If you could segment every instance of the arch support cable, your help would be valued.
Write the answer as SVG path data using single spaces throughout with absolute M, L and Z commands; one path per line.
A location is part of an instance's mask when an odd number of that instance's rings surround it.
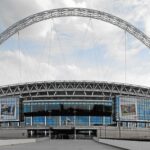
M 124 41 L 125 39 L 124 44 L 125 48 L 124 46 L 125 54 L 124 52 L 125 58 L 125 84 L 127 80 L 127 49 L 126 45 L 127 47 L 126 42 L 126 31 L 123 33 L 125 33 L 124 36 L 125 36 Z
M 21 66 L 22 68 L 21 61 L 21 50 L 20 39 L 20 35 L 19 30 L 17 36 L 18 34 L 18 43 L 17 41 L 18 45 L 19 59 L 19 64 L 18 69 L 19 71 L 18 70 L 19 74 L 19 78 L 18 83 L 22 81 L 22 70 Z

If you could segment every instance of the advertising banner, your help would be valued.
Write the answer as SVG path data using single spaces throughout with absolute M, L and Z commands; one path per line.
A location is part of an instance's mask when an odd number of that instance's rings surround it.
M 3 121 L 19 121 L 19 98 L 15 97 L 11 98 L 10 97 L 8 98 L 0 98 L 0 119 L 1 123 Z
M 124 121 L 150 121 L 150 99 L 148 98 L 136 97 L 120 96 L 116 98 L 116 116 L 117 120 Z
M 134 104 L 125 104 L 121 105 L 121 112 L 122 116 L 125 116 L 136 115 L 136 105 Z
M 137 99 L 131 98 L 133 99 L 131 99 L 127 97 L 119 97 L 119 105 L 118 103 L 119 111 L 119 118 L 117 118 L 121 121 L 122 120 L 126 121 L 124 120 L 134 120 L 134 121 L 138 119 L 137 110 Z

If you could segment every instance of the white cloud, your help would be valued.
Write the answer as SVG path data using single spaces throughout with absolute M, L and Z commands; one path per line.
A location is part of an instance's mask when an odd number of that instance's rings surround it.
M 124 41 L 125 36 L 122 30 L 108 23 L 96 20 L 91 20 L 87 18 L 70 17 L 68 18 L 56 18 L 58 19 L 44 21 L 33 25 L 21 31 L 20 32 L 21 49 L 22 49 L 21 58 L 16 50 L 11 51 L 10 46 L 11 42 L 5 42 L 0 53 L 0 66 L 2 71 L 0 74 L 0 84 L 6 84 L 19 82 L 19 64 L 21 63 L 21 82 L 43 80 L 68 80 L 66 79 L 75 80 L 103 80 L 119 82 L 124 82 L 124 64 L 125 60 L 124 49 L 125 48 Z M 113 14 L 126 20 L 135 25 L 148 35 L 150 35 L 150 30 L 149 13 L 150 7 L 148 1 L 140 0 L 129 0 L 124 1 L 122 0 L 67 0 L 24 0 L 0 0 L 0 22 L 3 28 L 6 28 L 17 21 L 31 14 L 50 9 L 65 7 L 83 7 L 95 9 Z M 141 43 L 138 40 L 127 34 L 127 78 L 129 83 L 132 83 L 145 85 L 149 85 L 147 77 L 150 73 L 149 69 L 150 65 L 148 61 L 149 54 L 148 49 Z M 141 58 L 143 53 L 147 53 L 147 57 L 141 64 Z M 89 49 L 93 50 L 93 54 L 89 52 Z M 0 31 L 2 31 L 1 26 L 0 27 Z M 33 54 L 30 53 L 34 50 Z

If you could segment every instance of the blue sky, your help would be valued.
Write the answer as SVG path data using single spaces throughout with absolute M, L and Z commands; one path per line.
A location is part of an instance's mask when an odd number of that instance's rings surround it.
M 118 82 L 125 83 L 125 47 L 124 43 L 125 39 L 125 35 L 124 31 L 117 27 L 108 23 L 87 18 L 75 17 L 68 17 L 64 18 L 56 18 L 52 20 L 48 20 L 37 23 L 24 29 L 19 32 L 20 36 L 18 41 L 17 33 L 0 46 L 0 65 L 1 69 L 0 76 L 0 85 L 12 84 L 16 83 L 51 80 L 90 80 L 114 82 Z M 124 19 L 138 28 L 147 35 L 150 36 L 150 17 L 149 13 L 150 7 L 150 0 L 92 0 L 38 0 L 0 0 L 0 33 L 14 23 L 28 16 L 45 10 L 66 7 L 81 7 L 95 9 L 109 13 Z M 127 67 L 126 76 L 127 76 L 126 83 L 150 86 L 150 52 L 148 48 L 131 35 L 127 33 L 126 35 L 127 43 L 126 42 L 127 49 L 126 54 L 127 60 L 126 69 Z

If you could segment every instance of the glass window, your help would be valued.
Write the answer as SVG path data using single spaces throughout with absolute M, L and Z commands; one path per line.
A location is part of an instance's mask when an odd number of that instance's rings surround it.
M 45 122 L 45 117 L 41 116 L 37 117 L 33 117 L 33 125 L 40 124 L 44 124 Z
M 52 126 L 58 126 L 59 124 L 59 116 L 48 116 L 50 117 L 46 117 L 46 124 Z

